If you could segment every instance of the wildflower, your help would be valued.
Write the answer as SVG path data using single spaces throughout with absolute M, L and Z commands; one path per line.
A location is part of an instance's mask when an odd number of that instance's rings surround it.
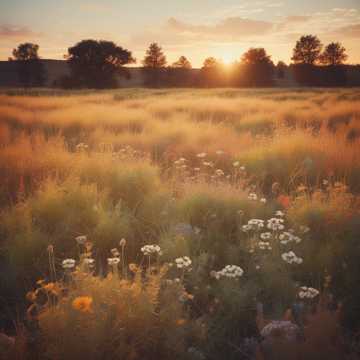
M 209 167 L 213 167 L 213 163 L 209 161 L 209 162 L 204 161 L 203 164 L 204 166 Z
M 222 150 L 217 150 L 216 153 L 218 155 L 223 155 L 224 153 L 224 151 Z
M 117 265 L 120 261 L 121 260 L 117 257 L 113 257 L 115 258 L 109 258 L 107 259 L 108 263 L 110 266 Z
M 119 243 L 120 246 L 123 247 L 126 245 L 126 239 L 124 238 L 122 238 Z
M 139 269 L 137 265 L 133 263 L 129 264 L 129 267 L 130 271 L 134 272 L 134 273 L 138 271 Z
M 199 158 L 204 158 L 208 155 L 204 152 L 200 153 L 199 152 L 196 156 Z
M 271 238 L 272 234 L 270 232 L 266 232 L 261 234 L 260 235 L 261 239 L 266 240 Z
M 285 215 L 285 213 L 280 210 L 279 210 L 275 212 L 275 216 L 280 217 L 284 217 Z
M 75 239 L 78 244 L 81 245 L 85 244 L 85 243 L 87 240 L 87 236 L 85 235 L 80 235 L 82 236 L 77 236 Z
M 114 248 L 110 250 L 111 254 L 115 257 L 119 257 L 120 255 L 120 254 L 117 248 Z
M 234 278 L 238 278 L 242 276 L 244 272 L 239 266 L 233 265 L 226 265 L 223 269 L 215 273 L 217 273 L 215 276 L 215 278 L 219 279 L 221 277 Z
M 257 270 L 259 270 L 261 268 L 260 265 L 256 265 L 255 268 Z
M 73 259 L 66 259 L 62 261 L 62 267 L 65 269 L 71 269 L 75 267 L 75 260 Z
M 161 249 L 159 245 L 146 245 L 142 247 L 141 250 L 142 251 L 144 255 L 150 256 L 152 254 L 156 254 L 160 255 L 162 254 Z
M 219 169 L 218 168 L 215 172 L 216 175 L 220 177 L 223 176 L 224 176 L 224 174 L 223 170 Z
M 244 215 L 244 211 L 242 210 L 238 210 L 237 213 L 239 216 L 243 216 Z
M 182 268 L 186 269 L 190 267 L 192 263 L 191 259 L 189 257 L 185 256 L 183 257 L 182 257 L 175 259 L 175 261 L 177 268 L 181 269 Z
M 186 320 L 184 319 L 178 319 L 176 322 L 177 325 L 180 326 L 184 325 L 186 322 Z
M 257 199 L 257 197 L 256 193 L 251 193 L 248 195 L 248 199 L 254 201 L 258 200 Z
M 269 242 L 260 241 L 258 244 L 259 248 L 259 249 L 264 250 L 272 250 L 272 248 Z
M 261 202 L 265 204 L 267 201 L 267 199 L 265 198 L 261 198 L 260 201 Z
M 325 179 L 322 181 L 322 183 L 325 187 L 326 186 L 329 184 L 329 181 Z
M 285 228 L 283 224 L 284 220 L 280 218 L 272 218 L 267 221 L 267 228 L 273 230 L 273 231 L 282 230 Z
M 310 231 L 310 228 L 307 226 L 301 225 L 299 228 L 302 233 L 306 233 Z
M 245 166 L 241 166 L 240 169 L 241 171 L 245 171 Z
M 199 172 L 200 170 L 200 168 L 199 167 L 195 167 L 194 170 L 195 172 Z
M 304 298 L 312 299 L 319 295 L 319 291 L 318 290 L 311 287 L 307 287 L 303 286 L 304 287 L 300 287 L 299 294 L 298 292 L 299 297 L 303 299 Z
M 84 264 L 90 267 L 93 267 L 95 264 L 95 260 L 91 258 L 85 258 L 84 260 Z
M 78 311 L 86 313 L 88 312 L 92 312 L 92 305 L 93 301 L 92 297 L 86 296 L 80 296 L 82 297 L 77 297 L 73 300 L 72 305 L 73 308 Z
M 281 256 L 284 261 L 290 264 L 294 264 L 293 263 L 297 264 L 301 264 L 303 261 L 303 259 L 297 256 L 296 255 L 293 251 L 288 251 L 290 252 L 284 253 Z
M 233 166 L 235 167 L 239 167 L 240 164 L 239 161 L 235 161 L 234 163 L 233 161 Z

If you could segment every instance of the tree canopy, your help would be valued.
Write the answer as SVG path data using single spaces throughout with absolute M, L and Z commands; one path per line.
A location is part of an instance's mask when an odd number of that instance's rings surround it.
M 269 64 L 273 65 L 273 63 L 270 55 L 267 55 L 266 50 L 263 48 L 251 48 L 245 53 L 244 53 L 241 59 L 241 63 L 245 65 L 267 64 Z
M 81 41 L 74 46 L 69 48 L 66 57 L 71 69 L 73 79 L 76 85 L 94 88 L 99 88 L 112 87 L 116 86 L 116 79 L 115 75 L 126 75 L 126 71 L 124 71 L 123 66 L 136 61 L 132 56 L 131 52 L 115 44 L 114 42 L 101 40 L 99 41 L 90 39 Z
M 23 43 L 17 46 L 17 48 L 13 49 L 12 53 L 15 60 L 21 61 L 25 61 L 39 59 L 38 51 L 39 49 L 39 45 L 32 43 Z
M 151 43 L 147 51 L 142 63 L 144 67 L 157 69 L 158 68 L 162 68 L 166 65 L 167 61 L 166 62 L 166 57 L 163 52 L 161 47 L 156 43 Z
M 174 68 L 191 69 L 192 67 L 190 61 L 184 56 L 180 56 L 178 60 L 172 64 L 173 69 Z
M 332 42 L 325 47 L 324 52 L 320 55 L 319 59 L 322 64 L 327 65 L 340 65 L 344 63 L 347 59 L 348 57 L 346 53 L 346 49 L 343 47 L 341 43 L 337 42 Z
M 309 35 L 305 35 L 300 38 L 296 43 L 295 47 L 293 50 L 293 54 L 292 59 L 295 64 L 305 64 L 312 65 L 316 63 L 319 59 L 322 49 L 322 44 L 320 40 L 319 40 L 317 36 Z

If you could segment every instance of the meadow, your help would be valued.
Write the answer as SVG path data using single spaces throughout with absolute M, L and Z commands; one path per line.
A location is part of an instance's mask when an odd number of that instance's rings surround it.
M 265 350 L 276 346 L 283 359 L 357 359 L 360 354 L 360 266 L 360 89 L 127 89 L 108 91 L 3 90 L 0 94 L 0 327 L 0 355 L 13 359 L 78 359 L 84 355 L 89 359 L 267 359 Z M 275 319 L 297 326 L 298 336 L 293 340 L 282 327 L 269 327 Z M 270 329 L 268 338 L 263 334 L 266 326 Z

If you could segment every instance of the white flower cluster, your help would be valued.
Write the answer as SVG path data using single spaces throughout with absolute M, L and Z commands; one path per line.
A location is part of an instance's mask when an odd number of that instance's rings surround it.
M 247 225 L 243 225 L 242 228 L 243 231 L 246 232 L 252 230 L 259 230 L 264 227 L 264 220 L 258 219 L 253 219 L 249 220 Z
M 212 272 L 212 277 L 213 275 L 216 279 L 220 279 L 220 277 L 234 278 L 238 278 L 242 276 L 244 272 L 239 266 L 233 265 L 226 265 L 222 270 L 215 272 L 217 271 Z
M 219 169 L 218 168 L 215 172 L 216 176 L 220 177 L 225 175 L 223 170 Z
M 284 220 L 280 218 L 272 218 L 267 221 L 267 228 L 272 230 L 275 231 L 280 230 L 284 230 L 285 226 L 284 228 L 284 224 L 283 226 Z
M 248 195 L 248 199 L 254 201 L 256 201 L 258 198 L 256 193 L 249 193 Z
M 278 209 L 275 213 L 275 216 L 280 217 L 284 217 L 285 215 L 285 213 L 283 211 L 279 210 Z
M 185 256 L 183 257 L 182 257 L 175 259 L 176 266 L 180 269 L 183 268 L 185 269 L 190 267 L 192 263 L 191 259 L 189 257 Z
M 93 268 L 91 267 L 95 266 L 95 260 L 91 258 L 85 258 L 84 260 L 84 264 L 88 266 L 89 268 Z
M 141 250 L 142 251 L 144 255 L 151 256 L 149 255 L 155 254 L 162 255 L 161 249 L 159 245 L 146 245 L 142 247 Z
M 279 235 L 280 244 L 285 245 L 289 243 L 294 242 L 297 244 L 301 242 L 303 240 L 299 237 L 294 235 L 290 232 L 284 232 Z
M 293 263 L 297 264 L 301 264 L 303 261 L 303 259 L 297 256 L 293 251 L 288 251 L 290 252 L 284 253 L 281 256 L 284 261 L 290 264 L 294 264 Z
M 204 152 L 200 153 L 199 152 L 196 156 L 199 158 L 204 158 L 208 155 Z
M 300 287 L 300 290 L 298 294 L 300 298 L 303 298 L 312 299 L 319 295 L 319 291 L 318 290 L 311 287 L 307 287 L 303 286 L 304 287 Z
M 270 243 L 268 242 L 261 241 L 258 243 L 259 249 L 264 250 L 272 250 L 272 247 Z
M 110 251 L 114 258 L 115 257 L 119 257 L 120 255 L 120 253 L 117 248 L 114 248 L 110 250 Z
M 66 259 L 62 261 L 62 267 L 65 269 L 71 269 L 75 267 L 75 261 L 76 260 L 68 258 L 70 259 Z
M 271 239 L 272 235 L 270 232 L 264 232 L 266 233 L 261 233 L 260 236 L 261 239 L 266 240 Z
M 174 165 L 180 166 L 178 165 L 184 165 L 184 164 L 186 161 L 186 159 L 182 157 L 178 159 L 179 160 L 174 161 Z
M 76 150 L 79 151 L 84 151 L 88 149 L 88 145 L 82 142 L 76 145 Z
M 108 258 L 107 260 L 109 265 L 115 265 L 119 264 L 120 260 L 118 257 L 113 257 L 115 258 Z

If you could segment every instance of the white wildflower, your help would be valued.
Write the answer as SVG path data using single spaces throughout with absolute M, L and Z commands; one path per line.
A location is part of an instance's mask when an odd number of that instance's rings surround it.
M 75 267 L 75 260 L 70 258 L 68 259 L 66 259 L 62 261 L 62 267 L 65 269 L 71 269 Z

